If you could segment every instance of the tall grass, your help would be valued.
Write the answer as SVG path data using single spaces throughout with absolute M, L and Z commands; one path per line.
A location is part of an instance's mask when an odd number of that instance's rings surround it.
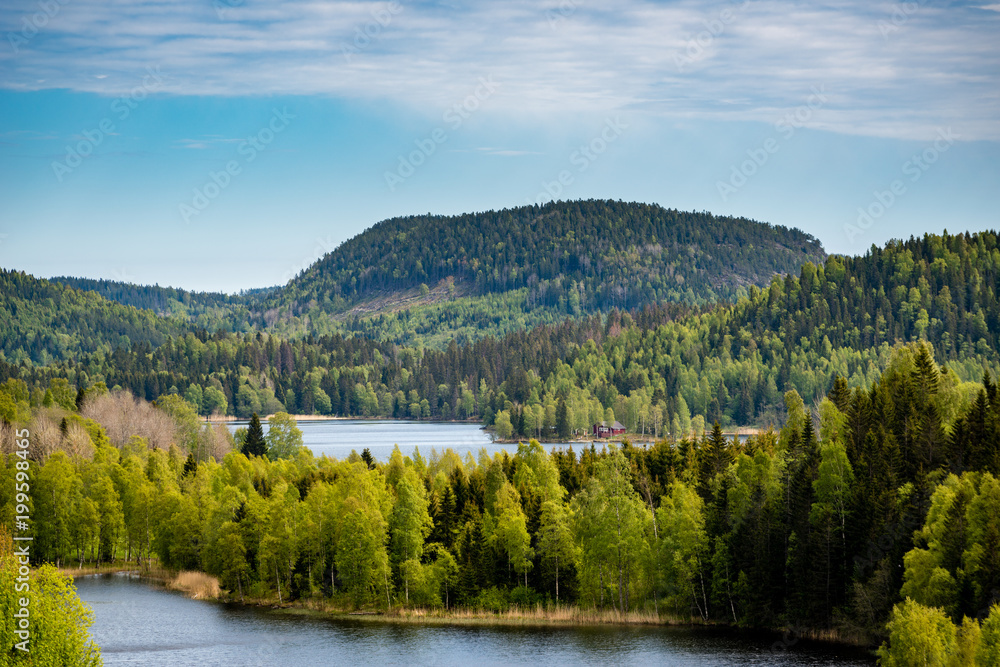
M 497 613 L 471 608 L 436 609 L 414 608 L 399 608 L 389 611 L 386 615 L 394 620 L 419 623 L 434 622 L 453 623 L 518 625 L 553 625 L 557 624 L 574 625 L 656 625 L 680 623 L 690 623 L 692 619 L 675 619 L 661 616 L 652 611 L 639 610 L 626 612 L 608 609 L 581 608 L 573 605 L 545 606 L 540 604 L 529 608 L 513 606 L 506 611 Z
M 222 593 L 219 582 L 216 578 L 201 572 L 192 572 L 180 572 L 167 586 L 172 589 L 181 591 L 193 599 L 218 599 Z

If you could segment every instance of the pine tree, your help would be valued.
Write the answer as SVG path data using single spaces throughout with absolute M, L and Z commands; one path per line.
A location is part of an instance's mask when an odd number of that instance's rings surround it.
M 731 461 L 731 453 L 718 421 L 713 424 L 712 434 L 703 440 L 700 451 L 698 452 L 700 473 L 699 478 L 700 490 L 704 498 L 708 497 L 712 481 L 716 475 L 725 471 Z
M 360 455 L 362 460 L 370 470 L 374 469 L 375 465 L 374 459 L 368 447 L 365 447 Z
M 835 378 L 833 387 L 828 394 L 828 398 L 835 404 L 840 411 L 846 413 L 850 403 L 851 393 L 846 380 L 838 374 Z
M 259 417 L 255 411 L 250 419 L 246 436 L 242 449 L 242 453 L 248 457 L 257 456 L 265 456 L 267 452 L 267 445 Z

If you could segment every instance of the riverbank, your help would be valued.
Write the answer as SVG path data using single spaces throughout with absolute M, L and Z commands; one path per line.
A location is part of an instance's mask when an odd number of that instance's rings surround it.
M 139 570 L 134 565 L 118 563 L 80 568 L 61 568 L 61 572 L 73 577 L 107 574 L 129 575 L 167 589 L 179 592 L 191 599 L 215 601 L 267 609 L 284 615 L 347 620 L 370 623 L 453 626 L 581 627 L 620 626 L 702 627 L 743 633 L 748 631 L 728 624 L 702 620 L 697 617 L 677 617 L 651 611 L 632 611 L 624 613 L 611 609 L 582 608 L 575 605 L 546 606 L 541 604 L 523 608 L 514 606 L 503 612 L 458 607 L 450 609 L 431 609 L 398 606 L 385 610 L 359 610 L 350 605 L 345 606 L 326 598 L 309 598 L 287 601 L 275 595 L 262 598 L 238 595 L 221 589 L 217 579 L 201 572 L 174 572 L 155 566 Z M 874 645 L 860 637 L 850 637 L 834 629 L 823 630 L 790 627 L 786 628 L 759 628 L 752 632 L 774 634 L 776 645 L 789 646 L 801 640 L 872 650 Z

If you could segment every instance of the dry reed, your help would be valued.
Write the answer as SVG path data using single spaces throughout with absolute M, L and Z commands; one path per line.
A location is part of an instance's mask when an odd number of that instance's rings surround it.
M 186 571 L 180 573 L 168 584 L 169 588 L 183 592 L 188 596 L 194 599 L 218 599 L 221 594 L 221 588 L 216 578 L 201 572 Z

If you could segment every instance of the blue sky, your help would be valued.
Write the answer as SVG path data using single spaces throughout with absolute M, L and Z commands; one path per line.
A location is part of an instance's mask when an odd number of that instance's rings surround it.
M 623 0 L 613 4 L 585 0 L 410 2 L 63 0 L 6 0 L 0 17 L 0 265 L 44 276 L 75 275 L 224 291 L 282 283 L 336 245 L 385 217 L 429 212 L 446 214 L 506 207 L 550 199 L 613 198 L 747 217 L 800 228 L 819 237 L 830 252 L 852 253 L 910 234 L 1000 228 L 1000 4 L 952 2 L 662 2 Z

